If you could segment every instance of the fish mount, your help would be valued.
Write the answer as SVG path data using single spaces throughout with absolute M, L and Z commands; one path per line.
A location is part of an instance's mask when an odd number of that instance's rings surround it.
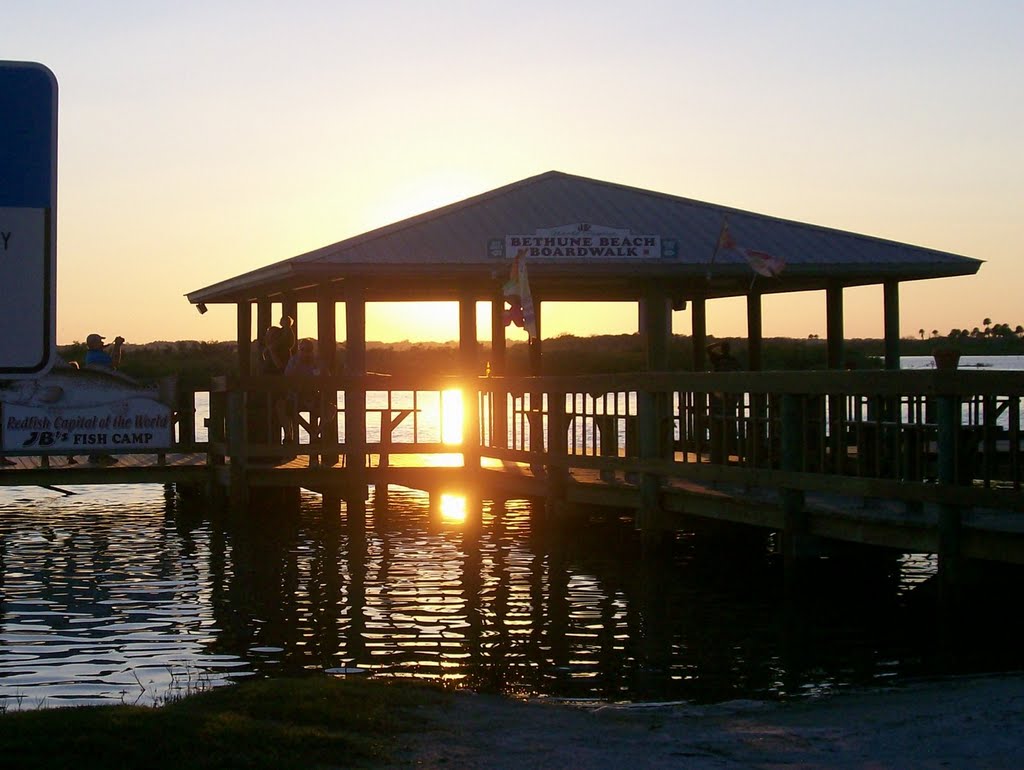
M 54 407 L 67 408 L 83 408 L 100 406 L 136 398 L 144 398 L 159 402 L 174 408 L 178 377 L 166 377 L 151 385 L 142 384 L 130 377 L 110 369 L 85 366 L 82 370 L 66 365 L 54 367 L 47 375 L 31 380 L 8 381 L 0 384 L 0 403 L 13 405 L 42 408 Z

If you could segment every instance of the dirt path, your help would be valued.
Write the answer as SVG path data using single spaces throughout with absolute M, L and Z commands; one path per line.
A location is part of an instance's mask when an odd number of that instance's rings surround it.
M 435 729 L 419 735 L 394 767 L 485 768 L 694 768 L 822 768 L 1020 768 L 1024 762 L 1024 675 L 922 683 L 886 690 L 854 692 L 814 700 L 783 704 L 742 701 L 703 707 L 680 705 L 608 706 L 586 709 L 536 702 L 526 703 L 459 692 L 446 712 L 433 714 Z

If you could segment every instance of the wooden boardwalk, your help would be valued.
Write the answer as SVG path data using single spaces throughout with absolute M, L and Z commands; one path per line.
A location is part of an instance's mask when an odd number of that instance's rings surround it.
M 438 455 L 390 453 L 388 464 L 381 466 L 379 454 L 369 456 L 367 465 L 358 475 L 341 463 L 329 466 L 311 463 L 307 454 L 277 463 L 251 465 L 245 469 L 245 484 L 251 488 L 301 488 L 347 496 L 368 485 L 393 485 L 427 491 L 461 493 L 486 499 L 524 497 L 540 500 L 549 499 L 552 480 L 547 468 L 485 457 L 479 468 L 464 468 L 461 453 Z M 940 549 L 940 519 L 950 491 L 936 487 L 933 499 L 908 502 L 865 494 L 837 493 L 832 482 L 823 476 L 817 489 L 806 489 L 803 499 L 807 535 L 823 540 L 884 547 L 911 553 L 937 553 Z M 778 532 L 786 528 L 786 504 L 779 485 L 788 479 L 772 472 L 771 483 L 761 483 L 740 469 L 690 465 L 691 478 L 665 478 L 658 488 L 660 515 L 655 527 L 664 530 L 698 530 L 717 524 L 737 525 Z M 66 456 L 8 458 L 15 463 L 0 470 L 0 487 L 21 486 L 61 487 L 96 484 L 168 484 L 205 488 L 212 482 L 229 483 L 230 465 L 209 466 L 207 453 L 121 454 L 114 465 L 92 465 L 84 455 L 71 465 Z M 963 501 L 972 503 L 961 518 L 963 556 L 1024 565 L 1024 513 L 998 504 L 986 508 L 984 490 L 961 489 Z M 644 505 L 641 475 L 623 457 L 623 470 L 572 468 L 565 477 L 559 505 L 551 508 L 555 515 L 581 510 L 603 510 L 638 513 Z M 864 482 L 863 493 L 878 493 L 877 485 Z
M 205 490 L 243 511 L 268 488 L 307 489 L 354 504 L 364 503 L 372 486 L 383 492 L 391 485 L 481 499 L 529 498 L 551 517 L 571 517 L 579 511 L 630 515 L 645 538 L 681 531 L 716 534 L 729 530 L 772 534 L 788 564 L 850 546 L 869 546 L 901 552 L 937 554 L 941 575 L 956 576 L 970 563 L 1024 564 L 1024 409 L 1024 379 L 1017 373 L 750 373 L 730 372 L 521 378 L 317 378 L 300 383 L 326 414 L 310 444 L 282 445 L 279 427 L 255 420 L 250 404 L 267 403 L 282 382 L 274 379 L 221 380 L 210 393 L 207 437 L 179 430 L 177 452 L 120 456 L 114 465 L 68 464 L 67 455 L 13 457 L 14 465 L 0 469 L 0 486 L 163 483 Z M 461 391 L 462 441 L 448 444 L 427 415 L 433 413 L 442 426 L 447 394 Z M 365 418 L 380 413 L 380 429 Z M 187 403 L 177 413 L 192 416 Z M 349 408 L 325 409 L 338 401 Z

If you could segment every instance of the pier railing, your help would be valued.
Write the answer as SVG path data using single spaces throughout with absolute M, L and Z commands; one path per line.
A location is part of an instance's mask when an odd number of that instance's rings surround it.
M 835 490 L 918 503 L 950 501 L 1021 509 L 1023 376 L 1018 372 L 924 371 L 653 373 L 551 377 L 395 377 L 379 375 L 285 379 L 279 377 L 219 378 L 210 390 L 209 450 L 212 463 L 277 462 L 300 455 L 327 464 L 384 463 L 403 455 L 460 453 L 466 465 L 477 466 L 481 459 L 514 464 L 556 477 L 577 471 L 593 473 L 595 480 L 628 484 L 686 478 L 813 490 Z M 306 405 L 298 412 L 304 423 L 298 441 L 283 442 L 275 403 Z

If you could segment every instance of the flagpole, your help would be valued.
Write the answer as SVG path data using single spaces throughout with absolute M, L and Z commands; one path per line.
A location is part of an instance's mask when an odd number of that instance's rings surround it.
M 728 216 L 726 212 L 723 216 L 719 235 L 715 243 L 715 247 L 711 259 L 708 264 L 706 275 L 706 280 L 710 282 L 712 273 L 712 267 L 719 252 L 723 241 L 723 237 L 728 233 Z

